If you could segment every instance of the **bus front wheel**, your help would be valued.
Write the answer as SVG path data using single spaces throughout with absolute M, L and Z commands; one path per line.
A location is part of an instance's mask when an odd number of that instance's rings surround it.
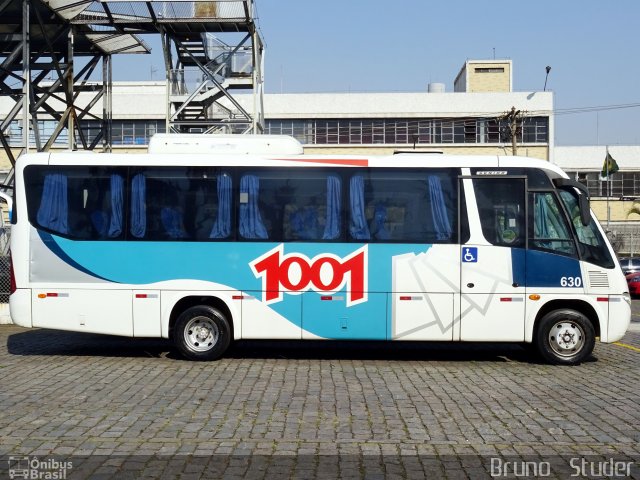
M 593 325 L 586 316 L 577 311 L 569 309 L 560 309 L 548 313 L 542 318 L 538 327 L 535 341 L 539 352 L 544 359 L 550 363 L 560 365 L 573 365 L 578 364 L 588 357 L 592 352 L 595 344 L 595 333 Z
M 220 311 L 210 306 L 204 305 L 198 305 L 186 309 L 177 319 L 174 330 L 174 340 L 176 347 L 184 357 L 193 360 L 214 360 L 220 358 L 229 346 L 231 338 L 231 332 L 228 321 Z

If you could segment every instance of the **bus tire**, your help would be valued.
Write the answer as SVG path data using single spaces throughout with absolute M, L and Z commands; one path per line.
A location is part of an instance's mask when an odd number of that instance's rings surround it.
M 575 310 L 569 309 L 560 309 L 549 312 L 541 319 L 537 329 L 535 341 L 539 353 L 548 363 L 559 365 L 576 365 L 583 361 L 592 353 L 595 343 L 595 333 L 593 325 L 585 315 Z
M 177 319 L 174 330 L 174 343 L 181 354 L 186 358 L 191 360 L 206 361 L 215 360 L 221 357 L 227 349 L 231 340 L 231 330 L 227 319 L 222 312 L 210 306 L 204 305 L 197 305 L 186 309 Z

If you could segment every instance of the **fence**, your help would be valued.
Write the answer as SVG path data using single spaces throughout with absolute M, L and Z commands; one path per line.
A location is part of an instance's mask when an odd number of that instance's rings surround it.
M 11 229 L 9 225 L 5 226 L 0 226 L 0 304 L 8 303 L 8 301 L 10 290 L 10 271 L 9 252 L 9 248 Z
M 632 222 L 634 223 L 627 222 L 623 223 L 611 223 L 608 227 L 603 224 L 603 226 L 606 230 L 608 238 L 611 242 L 614 249 L 618 256 L 640 256 L 640 223 Z

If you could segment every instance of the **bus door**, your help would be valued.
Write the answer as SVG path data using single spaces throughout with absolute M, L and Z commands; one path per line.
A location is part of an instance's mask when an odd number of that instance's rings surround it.
M 508 176 L 506 171 L 484 171 L 479 170 L 474 175 L 461 177 L 461 187 L 465 191 L 466 209 L 461 208 L 462 222 L 469 222 L 469 240 L 461 245 L 460 256 L 461 273 L 460 300 L 460 341 L 523 341 L 525 320 L 525 284 L 526 264 L 525 259 L 527 232 L 526 195 L 527 187 L 526 176 Z

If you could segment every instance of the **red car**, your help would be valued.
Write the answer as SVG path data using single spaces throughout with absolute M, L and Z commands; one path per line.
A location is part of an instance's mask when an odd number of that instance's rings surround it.
M 630 273 L 630 274 L 626 275 L 626 279 L 628 284 L 629 292 L 632 297 L 640 297 L 640 272 Z

